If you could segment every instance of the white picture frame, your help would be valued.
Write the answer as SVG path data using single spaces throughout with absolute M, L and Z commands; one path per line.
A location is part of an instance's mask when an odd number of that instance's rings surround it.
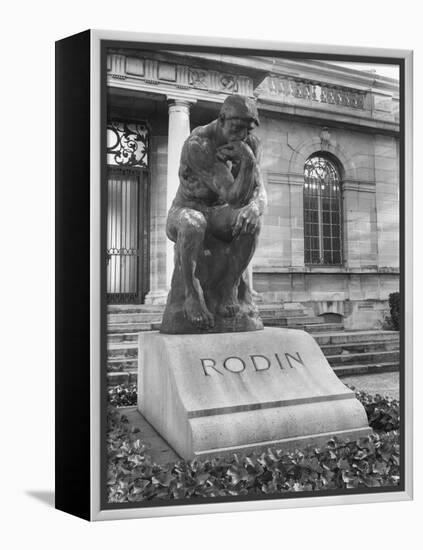
M 412 51 L 407 50 L 345 47 L 277 42 L 151 34 L 100 30 L 89 30 L 87 35 L 89 46 L 89 145 L 89 172 L 86 183 L 89 187 L 89 275 L 89 325 L 88 345 L 89 353 L 84 364 L 79 367 L 89 374 L 89 400 L 84 398 L 86 420 L 89 425 L 89 447 L 82 454 L 90 457 L 89 470 L 89 486 L 83 500 L 89 496 L 89 503 L 80 504 L 83 511 L 78 513 L 76 505 L 68 505 L 71 512 L 93 521 L 253 510 L 260 510 L 345 504 L 372 503 L 412 499 L 413 491 L 412 433 L 413 429 L 412 315 L 413 309 L 412 284 L 412 134 L 413 115 L 412 110 Z M 402 388 L 404 399 L 401 422 L 402 426 L 404 466 L 403 490 L 388 492 L 368 492 L 364 494 L 348 494 L 309 496 L 255 500 L 160 505 L 121 507 L 103 507 L 101 497 L 104 472 L 101 467 L 101 460 L 104 447 L 102 421 L 104 401 L 104 383 L 101 365 L 104 355 L 104 336 L 101 330 L 104 313 L 101 265 L 102 251 L 101 247 L 102 205 L 101 190 L 104 137 L 102 133 L 105 104 L 105 85 L 102 67 L 105 45 L 120 43 L 125 44 L 167 44 L 174 46 L 210 47 L 218 52 L 223 48 L 231 48 L 260 51 L 264 57 L 270 52 L 303 54 L 305 58 L 312 56 L 338 56 L 356 61 L 360 58 L 396 59 L 401 67 L 401 92 L 402 118 L 401 122 L 403 203 L 401 207 L 402 222 L 401 249 L 404 261 L 401 267 L 404 315 L 401 333 L 401 350 Z M 58 341 L 59 347 L 76 344 L 63 335 Z M 61 383 L 60 373 L 65 365 L 56 365 L 59 387 Z M 60 455 L 66 452 L 62 441 L 58 441 Z M 67 506 L 65 498 L 58 508 L 66 510 Z M 59 175 L 57 185 L 63 185 Z M 64 386 L 60 391 L 60 395 L 67 390 Z M 73 421 L 69 418 L 65 421 L 71 425 Z M 59 424 L 58 431 L 66 427 Z M 60 478 L 60 468 L 55 477 Z M 59 270 L 65 269 L 60 263 Z M 58 316 L 62 315 L 59 307 Z

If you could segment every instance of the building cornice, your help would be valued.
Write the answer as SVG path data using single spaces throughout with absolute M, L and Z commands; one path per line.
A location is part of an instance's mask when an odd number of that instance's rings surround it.
M 322 63 L 284 60 L 284 65 L 270 63 L 267 58 L 238 58 L 234 56 L 205 54 L 185 54 L 146 52 L 138 51 L 112 50 L 107 57 L 107 82 L 108 86 L 137 91 L 164 98 L 171 96 L 180 100 L 222 103 L 227 96 L 234 93 L 256 98 L 258 106 L 262 111 L 277 112 L 304 118 L 311 118 L 372 129 L 378 131 L 395 133 L 399 132 L 398 115 L 398 102 L 393 95 L 370 92 L 360 88 L 356 81 L 354 87 L 347 87 L 344 80 L 333 84 L 326 82 L 318 71 Z M 305 77 L 300 75 L 300 68 L 313 68 Z M 313 74 L 321 80 L 309 80 Z M 333 67 L 328 66 L 328 71 L 334 72 Z M 273 67 L 272 74 L 265 71 Z M 289 76 L 286 70 L 290 66 Z
M 185 52 L 169 52 L 170 55 L 178 55 L 186 59 L 206 61 L 241 68 L 266 76 L 271 74 L 294 77 L 320 82 L 324 81 L 328 84 L 344 86 L 348 88 L 366 91 L 370 90 L 381 92 L 386 92 L 395 97 L 399 96 L 399 84 L 397 80 L 373 73 L 350 68 L 322 61 L 307 59 L 302 60 L 262 56 L 248 56 L 242 57 L 220 54 Z
M 349 68 L 331 63 L 315 60 L 298 60 L 275 58 L 268 60 L 268 58 L 259 57 L 255 58 L 268 63 L 268 74 L 275 74 L 285 76 L 297 77 L 310 80 L 323 81 L 329 84 L 366 91 L 384 92 L 395 97 L 399 96 L 399 81 L 370 72 Z

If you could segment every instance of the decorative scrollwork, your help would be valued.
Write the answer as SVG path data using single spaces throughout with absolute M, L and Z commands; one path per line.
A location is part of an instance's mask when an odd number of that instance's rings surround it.
M 194 87 L 197 88 L 202 88 L 206 89 L 208 88 L 207 79 L 207 71 L 195 69 L 190 69 L 189 72 L 189 84 Z
M 220 80 L 220 85 L 223 90 L 229 92 L 237 92 L 238 90 L 238 85 L 237 81 L 235 77 L 231 75 L 223 74 L 225 75 L 221 75 Z
M 149 134 L 147 126 L 143 123 L 138 124 L 134 123 L 110 122 L 107 127 L 107 163 L 110 165 L 144 167 L 148 167 Z

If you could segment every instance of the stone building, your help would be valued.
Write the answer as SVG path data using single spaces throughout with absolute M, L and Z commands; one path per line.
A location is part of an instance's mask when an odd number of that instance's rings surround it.
M 110 304 L 164 304 L 173 267 L 173 245 L 165 236 L 166 214 L 178 186 L 178 170 L 181 147 L 190 130 L 215 118 L 227 94 L 238 93 L 257 98 L 261 125 L 256 131 L 263 143 L 262 169 L 269 200 L 259 245 L 253 260 L 253 282 L 260 304 L 278 304 L 287 310 L 301 308 L 330 322 L 341 321 L 349 329 L 380 328 L 388 311 L 388 294 L 399 289 L 399 85 L 397 80 L 323 61 L 168 52 L 118 49 L 109 51 L 107 56 L 108 134 L 107 293 Z

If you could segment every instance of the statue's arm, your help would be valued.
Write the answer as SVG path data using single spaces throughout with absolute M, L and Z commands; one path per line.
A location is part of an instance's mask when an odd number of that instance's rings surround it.
M 247 139 L 248 144 L 252 150 L 256 159 L 254 175 L 254 184 L 252 197 L 248 204 L 256 207 L 260 215 L 264 214 L 267 204 L 267 196 L 264 184 L 262 173 L 260 168 L 260 164 L 262 152 L 260 141 L 255 135 L 250 135 Z
M 240 209 L 236 223 L 233 229 L 233 234 L 236 235 L 239 233 L 251 233 L 255 232 L 258 225 L 267 205 L 267 198 L 262 175 L 260 168 L 261 152 L 260 140 L 255 135 L 250 135 L 247 139 L 247 143 L 251 149 L 256 159 L 253 175 L 254 175 L 254 180 L 252 194 L 247 205 Z
M 225 148 L 220 148 L 220 154 L 216 154 L 208 140 L 199 138 L 195 136 L 190 138 L 185 142 L 182 153 L 182 162 L 188 166 L 194 178 L 204 183 L 214 191 L 225 202 L 234 206 L 239 206 L 251 200 L 254 188 L 256 162 L 253 154 L 250 148 L 246 146 L 242 151 L 242 157 L 240 160 L 240 168 L 235 178 L 224 160 L 225 156 L 229 159 L 231 154 L 235 155 L 239 154 L 239 145 L 236 152 L 232 150 L 232 146 L 225 146 Z

